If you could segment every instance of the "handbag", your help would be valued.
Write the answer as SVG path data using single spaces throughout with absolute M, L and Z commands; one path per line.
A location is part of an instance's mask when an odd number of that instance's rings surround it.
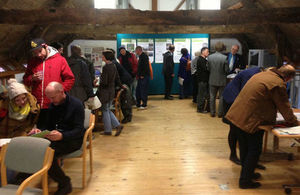
M 84 103 L 86 108 L 90 109 L 91 110 L 95 110 L 101 107 L 102 105 L 98 97 L 96 96 L 92 98 L 90 98 L 86 101 Z
M 184 58 L 186 60 L 187 60 L 186 72 L 187 71 L 191 71 L 191 60 L 189 59 Z

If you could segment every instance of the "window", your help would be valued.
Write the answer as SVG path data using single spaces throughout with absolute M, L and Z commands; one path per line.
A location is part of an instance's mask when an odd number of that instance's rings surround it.
M 94 0 L 94 8 L 99 9 L 116 9 L 116 0 Z
M 220 10 L 221 8 L 221 0 L 199 0 L 200 2 L 200 10 Z

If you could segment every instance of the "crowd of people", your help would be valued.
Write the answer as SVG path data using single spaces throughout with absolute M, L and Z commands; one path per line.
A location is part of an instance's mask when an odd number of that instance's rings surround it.
M 62 170 L 57 160 L 62 156 L 80 149 L 84 132 L 84 108 L 90 103 L 100 99 L 104 130 L 101 134 L 105 136 L 112 136 L 112 130 L 116 129 L 115 136 L 119 136 L 123 129 L 122 123 L 132 122 L 132 106 L 134 105 L 140 110 L 146 109 L 148 105 L 148 89 L 152 70 L 148 55 L 143 50 L 141 46 L 136 47 L 135 54 L 126 50 L 123 46 L 119 48 L 120 55 L 116 58 L 114 49 L 108 49 L 102 52 L 102 60 L 105 64 L 102 69 L 99 85 L 96 78 L 93 64 L 82 55 L 80 45 L 71 45 L 71 56 L 66 59 L 62 56 L 63 45 L 56 42 L 49 46 L 41 37 L 30 41 L 32 57 L 29 61 L 23 80 L 24 84 L 18 82 L 14 79 L 8 80 L 6 87 L 0 85 L 0 125 L 6 128 L 0 134 L 2 138 L 35 134 L 45 130 L 51 130 L 45 137 L 51 141 L 51 146 L 55 151 L 54 159 L 48 175 L 59 184 L 55 195 L 67 194 L 72 191 L 71 180 Z M 246 67 L 242 63 L 241 56 L 237 54 L 239 46 L 233 45 L 229 54 L 223 54 L 225 44 L 218 42 L 215 46 L 215 53 L 210 55 L 209 48 L 205 47 L 195 53 L 196 58 L 192 60 L 186 47 L 181 49 L 182 56 L 179 61 L 178 75 L 179 99 L 187 98 L 191 93 L 193 97 L 193 102 L 197 104 L 197 113 L 210 113 L 211 118 L 217 116 L 230 126 L 228 141 L 230 148 L 230 160 L 237 164 L 241 164 L 242 168 L 239 184 L 241 188 L 256 188 L 260 186 L 259 182 L 252 181 L 259 178 L 260 174 L 254 172 L 255 168 L 265 168 L 257 163 L 261 152 L 263 131 L 258 130 L 260 125 L 273 124 L 278 109 L 282 114 L 290 126 L 298 125 L 297 119 L 293 114 L 286 91 L 286 82 L 293 78 L 296 70 L 290 65 L 265 70 L 258 67 L 241 71 L 230 83 L 227 79 L 227 75 L 238 72 Z M 165 100 L 173 100 L 172 91 L 173 80 L 175 76 L 173 54 L 175 50 L 174 45 L 170 45 L 168 51 L 163 54 L 163 67 L 162 72 L 165 83 Z M 117 90 L 121 90 L 121 109 L 124 117 L 121 123 L 110 109 Z M 236 147 L 239 141 L 240 153 L 240 160 L 237 156 Z M 216 103 L 217 93 L 219 97 L 218 111 L 216 111 Z M 95 94 L 92 88 L 98 88 Z

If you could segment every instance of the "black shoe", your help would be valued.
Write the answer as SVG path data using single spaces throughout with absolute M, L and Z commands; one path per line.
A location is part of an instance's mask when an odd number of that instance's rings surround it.
M 222 115 L 218 115 L 218 118 L 222 118 L 224 116 Z
M 100 135 L 108 135 L 109 136 L 113 134 L 110 132 L 101 132 Z
M 174 98 L 172 95 L 169 95 L 169 97 Z
M 253 181 L 245 183 L 240 183 L 239 186 L 241 189 L 253 189 L 258 188 L 262 185 L 258 182 L 251 182 Z
M 211 117 L 215 117 L 217 115 L 213 114 L 210 114 Z
M 164 99 L 170 100 L 173 100 L 173 97 L 169 96 Z
M 257 180 L 261 178 L 261 174 L 257 172 L 258 173 L 254 173 L 252 177 L 252 179 Z
M 65 185 L 59 185 L 58 190 L 53 194 L 56 195 L 64 195 L 68 194 L 72 192 L 72 186 L 70 182 L 69 182 Z
M 257 164 L 256 168 L 260 169 L 261 170 L 265 170 L 266 168 L 266 167 L 260 164 Z
M 235 156 L 230 156 L 230 160 L 236 164 L 239 165 L 241 165 L 241 163 L 239 159 Z
M 120 122 L 123 124 L 125 124 L 129 122 L 129 119 L 125 118 Z
M 115 136 L 119 136 L 121 134 L 123 127 L 124 126 L 120 125 L 116 128 L 117 130 Z

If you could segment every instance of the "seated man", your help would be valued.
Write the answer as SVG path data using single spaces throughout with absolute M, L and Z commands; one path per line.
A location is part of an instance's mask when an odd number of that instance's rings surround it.
M 60 83 L 56 82 L 50 82 L 46 88 L 45 93 L 51 102 L 49 109 L 50 116 L 47 121 L 45 125 L 46 129 L 52 131 L 45 137 L 51 141 L 51 146 L 55 151 L 55 153 L 52 165 L 49 171 L 49 176 L 58 183 L 58 189 L 54 195 L 61 195 L 70 193 L 72 190 L 71 182 L 69 177 L 65 175 L 58 163 L 57 158 L 80 149 L 82 143 L 84 132 L 84 109 L 81 101 L 65 93 L 63 87 Z M 38 133 L 43 130 L 37 129 L 33 129 L 29 134 Z

